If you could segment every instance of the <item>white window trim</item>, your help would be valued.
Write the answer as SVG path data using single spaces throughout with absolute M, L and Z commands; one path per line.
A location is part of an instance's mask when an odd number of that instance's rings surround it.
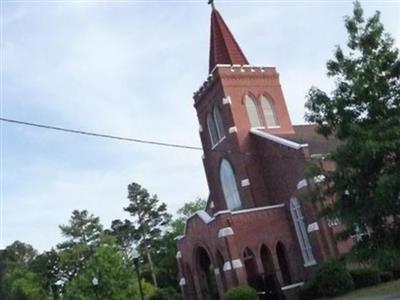
M 313 254 L 311 245 L 307 231 L 306 226 L 305 228 L 304 218 L 301 211 L 301 207 L 298 201 L 298 199 L 293 197 L 290 201 L 290 210 L 296 233 L 304 262 L 304 267 L 308 267 L 317 264 Z
M 220 140 L 213 145 L 211 149 L 213 150 L 226 139 L 226 136 L 223 136 Z
M 214 121 L 214 126 L 216 130 L 218 141 L 218 142 L 222 140 L 225 136 L 225 132 L 224 128 L 223 121 L 220 109 L 216 106 L 214 106 L 212 113 L 213 123 Z

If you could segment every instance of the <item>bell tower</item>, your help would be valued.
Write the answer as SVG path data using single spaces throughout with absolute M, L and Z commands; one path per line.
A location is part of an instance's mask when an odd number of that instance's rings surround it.
M 261 166 L 261 157 L 269 153 L 260 153 L 252 136 L 254 132 L 278 135 L 286 135 L 294 133 L 279 80 L 279 75 L 274 67 L 257 66 L 250 64 L 236 40 L 211 0 L 212 9 L 209 60 L 209 75 L 198 91 L 194 93 L 194 106 L 196 110 L 200 126 L 200 136 L 204 151 L 203 161 L 210 192 L 210 196 L 207 207 L 207 211 L 212 214 L 225 209 L 233 210 L 258 207 L 274 204 L 274 199 L 271 199 L 263 178 Z

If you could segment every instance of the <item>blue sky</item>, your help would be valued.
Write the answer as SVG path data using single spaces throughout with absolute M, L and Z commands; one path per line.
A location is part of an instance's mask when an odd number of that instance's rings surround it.
M 205 1 L 11 1 L 3 2 L 3 67 L 2 116 L 29 121 L 137 138 L 193 145 L 200 145 L 197 120 L 191 97 L 207 76 L 210 10 Z M 126 186 L 133 181 L 141 184 L 167 204 L 171 212 L 175 212 L 183 203 L 208 194 L 201 158 L 201 152 L 157 147 L 61 133 L 2 123 L 2 242 L 0 249 L 18 239 L 32 244 L 40 250 L 48 249 L 62 240 L 58 226 L 67 222 L 73 209 L 86 209 L 100 217 L 105 226 L 109 226 L 112 219 L 129 217 L 121 208 L 127 205 Z M 259 65 L 276 66 L 281 76 L 281 82 L 293 123 L 303 123 L 305 93 L 313 85 L 329 90 L 332 84 L 325 76 L 325 63 L 332 55 L 335 44 L 344 44 L 346 37 L 342 16 L 351 13 L 351 1 L 216 1 L 216 5 L 233 32 L 250 62 Z M 400 44 L 400 1 L 363 1 L 363 6 L 367 16 L 380 9 L 385 27 Z

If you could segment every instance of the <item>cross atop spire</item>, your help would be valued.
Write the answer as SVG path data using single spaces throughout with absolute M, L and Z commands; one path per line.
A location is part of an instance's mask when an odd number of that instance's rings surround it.
M 211 4 L 213 9 L 211 16 L 211 29 L 210 46 L 209 69 L 210 73 L 217 64 L 238 64 L 242 65 L 249 64 L 244 54 L 223 19 L 219 13 L 215 8 L 213 4 L 214 0 L 209 0 L 209 4 Z
M 215 10 L 214 0 L 209 0 L 208 3 L 210 6 L 211 4 L 212 10 Z

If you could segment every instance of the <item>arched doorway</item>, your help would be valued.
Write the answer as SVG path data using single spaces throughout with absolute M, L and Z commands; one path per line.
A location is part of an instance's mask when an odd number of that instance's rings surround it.
M 243 254 L 243 259 L 247 277 L 248 284 L 252 287 L 259 291 L 263 290 L 262 289 L 262 281 L 261 277 L 258 272 L 257 267 L 257 265 L 255 257 L 252 251 L 247 247 L 246 247 Z
M 218 267 L 219 273 L 219 275 L 221 279 L 222 285 L 224 292 L 225 292 L 227 288 L 227 284 L 224 270 L 223 269 L 224 263 L 224 259 L 220 251 L 217 251 L 217 256 L 216 254 Z
M 197 251 L 197 260 L 199 273 L 199 277 L 201 293 L 203 300 L 212 300 L 219 299 L 219 296 L 216 284 L 215 276 L 212 263 L 207 252 L 203 247 L 199 247 Z
M 267 246 L 263 245 L 262 246 L 260 251 L 260 255 L 263 267 L 263 286 L 264 284 L 263 291 L 265 292 L 263 299 L 274 300 L 281 300 L 282 296 L 280 288 L 278 281 L 276 277 L 275 269 L 271 253 Z
M 283 281 L 284 284 L 287 285 L 291 284 L 291 279 L 289 267 L 287 259 L 286 252 L 285 248 L 282 242 L 278 242 L 276 247 L 276 251 L 280 269 Z

